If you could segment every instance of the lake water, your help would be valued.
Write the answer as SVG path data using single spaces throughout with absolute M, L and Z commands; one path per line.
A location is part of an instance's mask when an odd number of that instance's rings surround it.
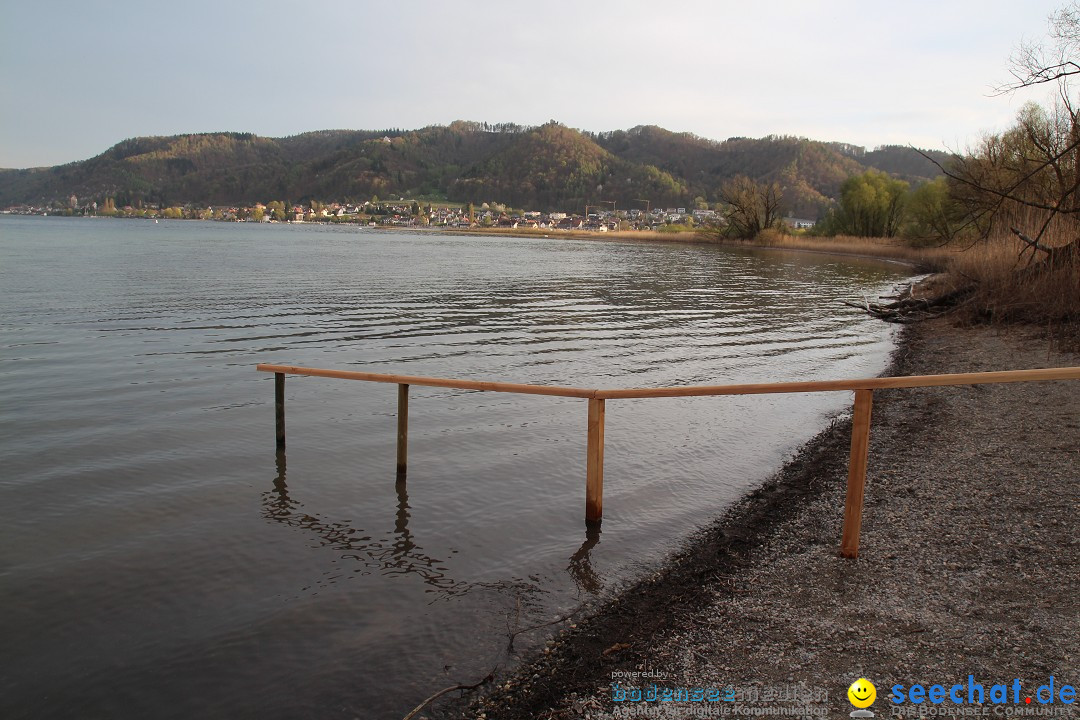
M 771 473 L 851 399 L 849 394 L 608 401 L 603 532 L 587 533 L 584 523 L 585 400 L 412 387 L 408 482 L 395 483 L 396 387 L 389 385 L 290 376 L 287 383 L 288 456 L 275 453 L 273 375 L 254 371 L 258 362 L 462 378 L 609 388 L 856 377 L 879 374 L 893 345 L 889 328 L 838 301 L 881 294 L 905 275 L 904 269 L 858 259 L 681 245 L 388 233 L 336 227 L 1 217 L 0 229 L 0 718 L 110 717 L 399 718 L 433 691 L 508 665 L 507 629 L 543 623 L 617 587 L 663 559 L 678 543 Z M 538 632 L 517 639 L 518 650 L 544 637 Z

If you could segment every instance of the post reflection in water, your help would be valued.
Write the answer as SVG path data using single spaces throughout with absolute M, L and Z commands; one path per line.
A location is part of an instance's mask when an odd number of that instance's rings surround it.
M 592 566 L 590 556 L 591 549 L 599 543 L 601 531 L 599 522 L 590 522 L 586 521 L 586 539 L 580 547 L 570 558 L 570 563 L 567 569 L 579 590 L 591 595 L 598 595 L 603 587 L 603 582 Z
M 395 545 L 395 553 L 399 555 L 405 555 L 410 552 L 416 547 L 408 527 L 409 513 L 408 496 L 406 482 L 402 473 L 398 473 L 395 487 L 398 503 L 395 524 L 395 534 L 397 538 Z
M 320 546 L 334 548 L 343 551 L 341 558 L 354 560 L 363 564 L 365 571 L 361 575 L 374 571 L 386 576 L 411 574 L 419 577 L 437 596 L 432 602 L 463 595 L 474 590 L 481 589 L 520 594 L 534 594 L 540 591 L 538 583 L 519 579 L 491 582 L 472 582 L 456 579 L 449 574 L 446 561 L 428 554 L 417 543 L 409 526 L 410 511 L 406 481 L 399 475 L 395 484 L 397 503 L 391 540 L 378 539 L 351 525 L 351 521 L 331 521 L 303 510 L 304 504 L 290 496 L 287 480 L 287 463 L 285 451 L 276 451 L 275 461 L 276 471 L 272 489 L 262 493 L 263 516 L 268 520 L 313 533 L 320 538 Z M 599 592 L 603 584 L 589 564 L 588 552 L 599 540 L 599 530 L 588 531 L 587 540 L 572 557 L 569 571 L 581 589 L 591 594 Z
M 290 497 L 287 481 L 287 463 L 285 451 L 277 451 L 275 461 L 277 473 L 273 481 L 273 490 L 263 493 L 263 514 L 267 519 L 292 527 L 312 532 L 320 538 L 322 546 L 329 546 L 343 551 L 342 558 L 356 560 L 368 570 L 373 570 L 385 575 L 412 573 L 422 578 L 423 582 L 445 597 L 463 594 L 472 589 L 473 584 L 456 580 L 447 574 L 444 560 L 427 555 L 413 540 L 408 527 L 408 504 L 404 481 L 397 482 L 398 502 L 392 541 L 380 540 L 364 533 L 363 529 L 352 527 L 350 521 L 330 521 L 303 510 L 303 503 Z

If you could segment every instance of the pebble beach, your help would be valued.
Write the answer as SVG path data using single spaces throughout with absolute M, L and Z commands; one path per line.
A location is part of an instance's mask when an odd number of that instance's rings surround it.
M 1043 713 L 1058 717 L 1080 717 L 1067 689 L 1080 681 L 1080 380 L 876 391 L 874 401 L 859 559 L 842 559 L 839 554 L 851 420 L 841 418 L 799 452 L 780 473 L 690 540 L 661 569 L 626 588 L 592 613 L 563 628 L 510 678 L 501 678 L 461 715 L 488 718 L 573 718 L 739 716 L 838 717 L 853 711 L 846 689 L 862 677 L 877 687 L 876 715 L 931 717 L 943 714 Z M 1080 357 L 1023 328 L 962 327 L 940 319 L 908 326 L 887 375 L 911 375 L 1080 365 Z M 922 693 L 935 684 L 952 689 L 964 702 L 934 702 Z M 670 701 L 633 701 L 634 692 L 650 692 L 673 692 Z M 1008 686 L 1008 705 L 989 697 L 995 685 Z M 1043 703 L 1049 681 L 1054 702 Z

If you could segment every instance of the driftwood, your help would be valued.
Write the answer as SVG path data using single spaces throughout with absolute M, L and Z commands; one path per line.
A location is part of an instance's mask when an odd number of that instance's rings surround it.
M 416 717 L 419 712 L 441 696 L 454 691 L 461 690 L 474 690 L 493 679 L 496 671 L 494 668 L 489 674 L 476 683 L 472 684 L 460 684 L 445 688 L 430 696 L 405 716 L 403 720 L 411 720 Z
M 506 649 L 508 653 L 514 652 L 514 642 L 518 635 L 534 630 L 570 620 L 584 609 L 585 605 L 583 604 L 566 614 L 558 617 L 552 620 L 508 632 L 509 641 Z
M 472 691 L 493 680 L 499 668 L 497 664 L 487 675 L 477 682 L 470 684 L 462 683 L 447 687 L 433 694 L 427 698 L 406 715 L 402 720 L 413 720 L 425 708 L 442 696 L 455 691 Z M 580 605 L 570 612 L 551 620 L 524 628 L 511 630 L 508 626 L 507 633 L 509 641 L 505 652 L 510 653 L 514 651 L 513 642 L 520 634 L 569 620 L 584 609 L 585 605 Z M 520 618 L 521 607 L 520 598 L 518 598 L 514 620 L 515 628 Z
M 970 284 L 937 296 L 927 297 L 913 297 L 910 285 L 891 303 L 872 303 L 865 299 L 862 303 L 843 301 L 845 305 L 860 309 L 873 316 L 888 322 L 899 323 L 908 323 L 940 316 L 952 310 L 974 293 L 976 285 Z
M 956 270 L 955 275 L 967 279 L 966 283 L 935 295 L 926 293 L 916 298 L 910 285 L 898 296 L 887 298 L 893 302 L 881 303 L 872 303 L 865 299 L 861 302 L 844 301 L 845 305 L 858 308 L 877 318 L 893 323 L 907 323 L 941 316 L 964 304 L 975 295 L 980 285 L 973 279 Z M 1011 282 L 1013 287 L 1021 287 L 1045 273 L 1052 273 L 1080 265 L 1080 237 L 1062 245 L 1050 246 L 1040 241 L 1041 233 L 1034 238 L 1013 226 L 1010 231 L 1025 245 L 1018 259 L 1018 265 L 1029 251 L 1032 257 L 1021 267 L 1012 270 Z

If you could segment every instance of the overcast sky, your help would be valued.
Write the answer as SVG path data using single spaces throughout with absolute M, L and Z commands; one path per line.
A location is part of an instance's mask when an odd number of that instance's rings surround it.
M 719 140 L 734 136 L 793 135 L 865 145 L 910 144 L 925 148 L 961 149 L 984 132 L 1004 128 L 1025 99 L 1045 100 L 1046 92 L 994 98 L 990 89 L 1008 78 L 1008 59 L 1021 41 L 1045 38 L 1047 16 L 1065 0 L 891 1 L 589 2 L 462 2 L 397 0 L 393 2 L 206 2 L 6 0 L 0 24 L 0 167 L 45 166 L 89 158 L 128 137 L 228 130 L 280 136 L 321 129 L 416 128 L 460 119 L 535 125 L 554 119 L 571 127 L 598 131 L 652 124 Z

